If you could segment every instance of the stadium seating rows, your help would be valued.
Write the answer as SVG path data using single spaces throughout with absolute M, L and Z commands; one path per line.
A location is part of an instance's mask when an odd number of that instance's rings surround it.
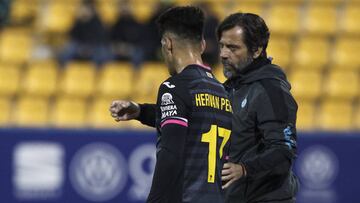
M 349 34 L 360 34 L 359 22 L 355 19 L 359 18 L 360 0 L 244 0 L 240 1 L 234 0 L 207 0 L 220 19 L 224 18 L 227 14 L 237 11 L 252 12 L 262 15 L 268 22 L 273 32 L 290 35 L 296 34 L 301 30 L 300 32 L 323 35 L 334 34 L 338 32 Z M 50 1 L 44 0 L 15 0 L 11 14 L 11 18 L 16 22 L 32 18 L 36 19 L 36 27 L 45 32 L 66 32 L 72 24 L 80 0 L 54 0 Z M 109 24 L 114 23 L 119 12 L 119 8 L 121 5 L 122 0 L 97 0 L 98 10 L 103 21 Z M 150 18 L 156 7 L 158 0 L 130 0 L 130 7 L 138 20 L 144 22 Z M 185 4 L 201 2 L 200 0 L 173 0 L 174 3 L 180 4 Z M 46 12 L 42 12 L 44 7 Z
M 63 37 L 71 26 L 80 0 L 15 0 L 12 7 L 11 18 L 13 22 L 20 22 L 31 18 L 35 19 L 33 25 L 27 26 L 5 28 L 0 36 L 0 111 L 0 125 L 7 126 L 104 127 L 143 127 L 136 121 L 128 123 L 116 124 L 111 118 L 108 111 L 111 100 L 119 98 L 131 99 L 141 102 L 154 102 L 159 84 L 168 77 L 165 64 L 147 62 L 138 70 L 134 70 L 130 63 L 110 63 L 101 69 L 97 69 L 89 62 L 72 62 L 64 69 L 59 69 L 55 59 L 35 60 L 33 56 L 35 47 L 39 42 L 37 35 L 46 36 L 56 33 Z M 220 20 L 233 11 L 253 12 L 261 15 L 270 27 L 271 37 L 268 49 L 268 55 L 274 58 L 273 62 L 284 68 L 292 84 L 292 92 L 299 103 L 298 128 L 304 130 L 335 130 L 360 129 L 360 58 L 358 54 L 360 47 L 360 0 L 244 0 L 240 1 L 208 0 Z M 98 0 L 98 9 L 103 20 L 110 25 L 115 22 L 121 5 L 118 0 Z M 133 0 L 129 2 L 139 21 L 144 22 L 150 17 L 158 0 Z M 224 81 L 220 65 L 213 70 L 219 81 Z M 173 0 L 178 4 L 196 3 L 198 0 Z
M 96 69 L 91 63 L 83 62 L 72 62 L 64 69 L 58 69 L 53 61 L 39 61 L 31 63 L 25 68 L 0 64 L 0 108 L 3 113 L 0 118 L 0 125 L 39 126 L 50 125 L 65 127 L 83 126 L 104 127 L 115 127 L 108 111 L 109 106 L 112 100 L 120 98 L 127 99 L 132 99 L 139 102 L 155 102 L 158 87 L 168 76 L 166 67 L 161 63 L 145 63 L 141 69 L 136 72 L 129 63 L 110 63 L 101 69 Z M 321 69 L 298 68 L 290 69 L 288 73 L 292 86 L 292 92 L 298 101 L 299 107 L 298 125 L 300 129 L 324 129 L 339 130 L 360 128 L 359 117 L 360 79 L 358 70 L 344 70 L 335 67 L 323 75 Z M 224 81 L 221 67 L 216 67 L 213 72 L 219 80 Z

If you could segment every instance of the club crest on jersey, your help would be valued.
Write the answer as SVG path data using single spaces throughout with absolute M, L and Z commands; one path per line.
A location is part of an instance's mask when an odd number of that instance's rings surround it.
M 163 84 L 167 86 L 167 87 L 171 89 L 176 87 L 175 86 L 175 85 L 170 84 L 170 82 L 166 81 L 168 82 L 163 82 Z
M 173 96 L 169 93 L 164 93 L 162 96 L 161 101 L 161 105 L 165 105 L 174 104 L 173 100 Z

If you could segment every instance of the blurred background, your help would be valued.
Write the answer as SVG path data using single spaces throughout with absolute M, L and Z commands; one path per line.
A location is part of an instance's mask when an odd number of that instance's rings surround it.
M 298 198 L 303 203 L 351 203 L 360 202 L 354 191 L 360 191 L 355 181 L 360 179 L 360 164 L 355 160 L 360 151 L 360 0 L 154 0 L 0 0 L 0 147 L 3 163 L 0 167 L 0 176 L 5 202 L 31 201 L 70 202 L 143 202 L 149 189 L 154 161 L 155 132 L 136 121 L 116 123 L 111 118 L 108 109 L 112 100 L 123 99 L 154 103 L 159 85 L 168 77 L 167 70 L 161 59 L 160 46 L 155 20 L 162 11 L 174 5 L 199 5 L 206 13 L 205 38 L 207 42 L 207 48 L 203 56 L 205 63 L 211 66 L 217 78 L 223 82 L 222 68 L 218 58 L 218 48 L 215 30 L 220 21 L 233 12 L 249 12 L 258 14 L 264 18 L 270 29 L 271 34 L 268 51 L 274 62 L 284 69 L 292 85 L 292 92 L 299 105 L 297 125 L 299 140 L 299 156 L 295 169 L 303 184 Z

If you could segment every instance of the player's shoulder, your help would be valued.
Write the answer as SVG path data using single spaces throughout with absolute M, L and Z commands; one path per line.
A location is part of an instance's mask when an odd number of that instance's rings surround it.
M 177 91 L 186 90 L 187 88 L 186 89 L 187 84 L 187 80 L 181 77 L 178 76 L 180 75 L 175 75 L 170 77 L 161 83 L 160 88 L 161 89 L 166 89 L 170 91 Z
M 187 87 L 187 81 L 182 78 L 177 77 L 178 75 L 174 76 L 169 77 L 167 80 L 166 80 L 161 83 L 159 89 L 159 94 L 162 94 L 167 93 L 182 99 L 183 101 L 188 100 L 189 96 L 189 90 Z

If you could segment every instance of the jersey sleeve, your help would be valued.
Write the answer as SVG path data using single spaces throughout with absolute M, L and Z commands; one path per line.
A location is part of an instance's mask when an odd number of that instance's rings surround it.
M 188 127 L 188 121 L 189 107 L 187 106 L 188 102 L 188 98 L 184 90 L 180 86 L 164 82 L 166 84 L 162 84 L 159 89 L 158 102 L 159 111 L 160 115 L 160 128 L 170 124 L 175 125 L 179 125 L 184 127 Z
M 151 127 L 155 127 L 156 123 L 156 104 L 139 104 L 140 108 L 140 116 L 136 119 L 142 123 L 142 124 L 147 125 Z

